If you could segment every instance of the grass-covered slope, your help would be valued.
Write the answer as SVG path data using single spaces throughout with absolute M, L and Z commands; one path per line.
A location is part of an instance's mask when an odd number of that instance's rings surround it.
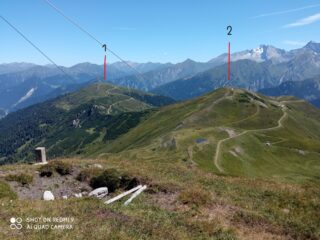
M 33 151 L 36 146 L 46 146 L 49 157 L 55 157 L 63 155 L 80 154 L 86 146 L 90 144 L 94 145 L 97 142 L 103 143 L 116 138 L 138 124 L 142 120 L 157 107 L 174 102 L 171 99 L 142 92 L 100 83 L 96 83 L 84 88 L 76 92 L 42 103 L 27 108 L 10 114 L 5 118 L 0 121 L 0 162 L 3 163 L 15 161 L 30 161 L 34 160 Z
M 312 182 L 320 180 L 320 111 L 302 100 L 291 98 L 270 98 L 243 90 L 233 89 L 220 89 L 212 93 L 203 96 L 197 99 L 164 107 L 133 129 L 100 149 L 94 149 L 94 154 L 101 154 L 105 152 L 120 152 L 127 151 L 135 153 L 144 158 L 149 158 L 160 161 L 169 156 L 185 161 L 193 163 L 206 170 L 222 174 L 260 178 L 276 179 L 281 181 L 302 182 Z
M 149 112 L 139 124 L 115 138 L 104 143 L 87 144 L 80 158 L 53 160 L 52 164 L 63 163 L 71 168 L 67 175 L 61 175 L 55 171 L 51 177 L 41 177 L 42 166 L 24 164 L 0 165 L 0 239 L 20 239 L 22 234 L 26 239 L 86 239 L 94 237 L 96 239 L 182 239 L 320 239 L 320 215 L 319 168 L 319 110 L 300 100 L 290 97 L 271 98 L 238 89 L 220 89 L 195 100 L 166 106 L 157 111 Z M 105 170 L 115 169 L 127 176 L 136 178 L 139 183 L 145 184 L 149 187 L 126 207 L 123 203 L 128 197 L 108 205 L 103 202 L 125 190 L 120 189 L 101 200 L 86 197 L 76 198 L 74 194 L 84 190 L 91 191 L 91 179 L 96 177 Z M 20 216 L 25 224 L 26 218 L 47 217 L 73 217 L 72 229 L 66 230 L 45 229 L 41 230 L 28 229 L 24 226 L 21 230 L 13 231 L 8 228 L 11 216 Z M 55 201 L 44 201 L 40 200 L 44 190 L 51 190 L 55 196 Z M 69 101 L 54 102 L 68 111 L 73 111 Z M 27 185 L 21 182 L 22 176 L 29 176 Z M 64 194 L 68 195 L 68 200 L 63 199 Z

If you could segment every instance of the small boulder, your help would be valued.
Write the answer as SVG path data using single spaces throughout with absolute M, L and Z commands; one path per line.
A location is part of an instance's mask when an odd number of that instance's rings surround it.
M 61 197 L 64 199 L 68 199 L 68 197 L 69 196 L 65 195 Z
M 55 199 L 53 193 L 50 191 L 45 191 L 43 195 L 43 200 L 47 201 L 54 200 Z
M 108 193 L 108 188 L 106 187 L 101 187 L 96 189 L 95 189 L 89 193 L 89 196 L 98 197 L 96 198 L 101 198 L 105 197 Z

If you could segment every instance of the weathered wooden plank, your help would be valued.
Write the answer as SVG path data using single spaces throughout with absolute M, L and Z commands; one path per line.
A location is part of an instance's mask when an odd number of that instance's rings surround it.
M 120 194 L 117 196 L 106 201 L 105 204 L 109 204 L 120 199 L 125 196 L 136 191 L 142 187 L 142 185 L 138 185 L 138 186 L 132 189 Z
M 124 203 L 124 205 L 128 205 L 132 200 L 145 190 L 147 187 L 145 184 L 144 186 L 140 188 L 140 189 L 133 193 L 131 197 Z

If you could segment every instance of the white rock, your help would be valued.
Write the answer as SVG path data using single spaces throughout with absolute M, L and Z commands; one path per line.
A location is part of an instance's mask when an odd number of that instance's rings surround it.
M 108 193 L 108 188 L 106 187 L 101 187 L 96 189 L 95 189 L 89 193 L 89 196 L 98 197 L 96 198 L 101 198 L 105 197 Z
M 91 165 L 95 168 L 99 168 L 102 169 L 104 167 L 100 164 L 94 163 L 96 164 Z
M 77 194 L 76 192 L 74 195 L 76 198 L 81 198 L 82 196 L 82 194 L 80 193 Z
M 43 200 L 47 201 L 54 200 L 55 199 L 53 193 L 50 191 L 45 191 L 43 195 Z
M 69 196 L 65 195 L 61 197 L 64 199 L 68 199 L 68 197 Z

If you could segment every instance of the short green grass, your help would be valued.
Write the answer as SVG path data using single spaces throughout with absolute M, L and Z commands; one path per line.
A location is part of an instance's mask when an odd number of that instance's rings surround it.
M 10 200 L 15 199 L 17 198 L 17 194 L 12 190 L 8 184 L 3 181 L 0 181 L 0 198 L 2 202 L 2 200 L 6 201 Z

